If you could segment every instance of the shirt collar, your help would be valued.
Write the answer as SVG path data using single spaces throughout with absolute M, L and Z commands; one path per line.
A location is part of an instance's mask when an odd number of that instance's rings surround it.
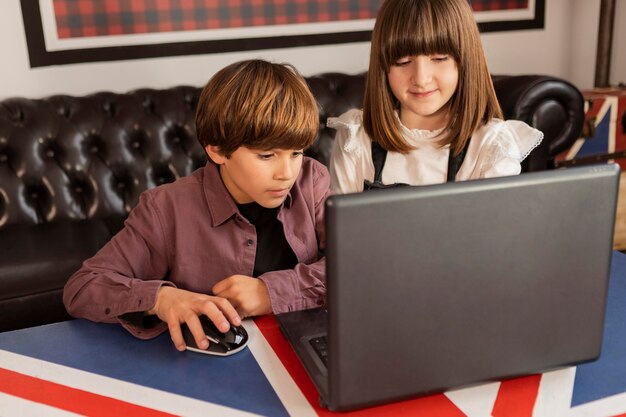
M 207 205 L 211 216 L 212 226 L 214 227 L 223 223 L 234 215 L 239 212 L 234 201 L 225 186 L 221 178 L 219 171 L 219 166 L 209 161 L 204 167 L 203 178 L 203 187 Z
M 203 186 L 207 204 L 211 217 L 213 227 L 220 225 L 235 215 L 239 213 L 235 202 L 222 181 L 219 171 L 219 166 L 208 161 L 203 170 Z M 297 181 L 287 195 L 284 202 L 279 209 L 279 213 L 283 206 L 287 208 L 291 207 L 293 199 L 292 194 L 297 186 Z

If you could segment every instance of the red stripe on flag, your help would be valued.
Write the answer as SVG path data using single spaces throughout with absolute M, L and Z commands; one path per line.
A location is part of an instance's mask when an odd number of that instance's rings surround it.
M 31 401 L 82 415 L 107 417 L 116 415 L 123 416 L 154 417 L 174 416 L 171 414 L 155 410 L 74 388 L 4 369 L 0 367 L 0 392 Z
M 319 416 L 334 417 L 338 414 L 319 407 L 319 395 L 313 383 L 288 342 L 282 334 L 274 317 L 269 315 L 254 318 L 255 323 L 310 404 Z M 413 399 L 382 406 L 378 406 L 350 412 L 341 413 L 342 417 L 347 416 L 367 417 L 406 416 L 412 415 L 419 416 L 425 415 L 433 417 L 466 417 L 443 393 L 430 396 Z
M 541 376 L 540 374 L 506 380 L 501 383 L 493 409 L 492 417 L 531 417 L 537 398 Z

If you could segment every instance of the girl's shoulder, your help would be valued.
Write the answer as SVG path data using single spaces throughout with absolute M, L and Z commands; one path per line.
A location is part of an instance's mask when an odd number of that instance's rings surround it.
M 518 155 L 520 162 L 526 158 L 530 153 L 534 149 L 542 142 L 544 136 L 542 132 L 519 120 L 510 120 L 492 119 L 476 131 L 472 139 L 477 141 L 483 147 L 497 147 L 504 150 L 509 149 L 513 153 Z
M 335 148 L 344 152 L 358 156 L 364 156 L 366 153 L 361 149 L 371 146 L 371 142 L 363 127 L 363 112 L 359 109 L 352 109 L 337 117 L 332 117 L 328 118 L 326 126 L 337 130 L 335 137 Z
M 327 127 L 333 128 L 338 130 L 341 129 L 350 129 L 354 127 L 361 127 L 363 123 L 363 113 L 361 109 L 355 109 L 351 109 L 337 117 L 329 117 L 326 122 Z

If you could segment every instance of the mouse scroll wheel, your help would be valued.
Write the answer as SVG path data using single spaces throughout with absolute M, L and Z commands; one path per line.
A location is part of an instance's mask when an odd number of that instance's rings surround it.
M 242 335 L 237 334 L 235 337 L 235 342 L 233 343 L 237 344 L 242 343 L 240 342 L 244 339 Z

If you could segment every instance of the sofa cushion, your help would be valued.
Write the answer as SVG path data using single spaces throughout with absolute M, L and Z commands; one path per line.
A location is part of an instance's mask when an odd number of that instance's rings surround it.
M 0 301 L 0 332 L 13 330 L 67 320 L 71 318 L 65 309 L 62 300 L 63 289 L 35 293 L 5 300 Z
M 84 260 L 90 257 L 111 238 L 113 230 L 104 220 L 92 221 L 63 222 L 33 225 L 13 225 L 0 230 L 0 278 L 0 301 L 37 293 L 62 289 L 69 276 L 79 268 Z

